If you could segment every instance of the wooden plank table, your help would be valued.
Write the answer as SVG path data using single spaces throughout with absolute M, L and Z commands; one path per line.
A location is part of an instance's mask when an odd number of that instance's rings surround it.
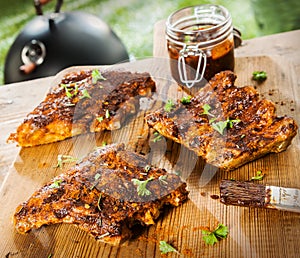
M 32 81 L 17 83 L 0 87 L 0 180 L 2 184 L 0 195 L 1 210 L 0 215 L 0 230 L 2 237 L 0 252 L 2 257 L 46 257 L 51 254 L 56 257 L 160 257 L 158 240 L 163 239 L 173 244 L 180 252 L 182 257 L 298 257 L 298 251 L 300 232 L 300 215 L 295 213 L 224 206 L 210 196 L 218 193 L 218 184 L 222 178 L 233 178 L 246 180 L 255 174 L 257 169 L 262 169 L 267 175 L 262 183 L 300 188 L 300 173 L 298 173 L 300 147 L 299 132 L 292 145 L 285 153 L 273 154 L 244 166 L 228 174 L 219 170 L 215 176 L 206 177 L 205 168 L 208 172 L 212 169 L 197 159 L 194 164 L 195 168 L 187 180 L 190 192 L 190 200 L 181 207 L 169 210 L 161 217 L 156 226 L 149 227 L 139 237 L 120 247 L 112 247 L 96 241 L 75 227 L 65 225 L 46 227 L 23 236 L 14 232 L 10 218 L 16 206 L 27 198 L 37 187 L 60 171 L 53 169 L 58 152 L 75 151 L 72 146 L 83 142 L 79 136 L 76 140 L 33 148 L 20 149 L 13 144 L 5 144 L 7 137 L 17 126 L 28 112 L 39 103 L 51 85 L 54 77 L 50 77 Z M 264 85 L 256 85 L 261 95 L 274 101 L 279 113 L 292 115 L 300 125 L 299 108 L 299 97 L 300 52 L 298 45 L 300 31 L 293 31 L 245 41 L 241 47 L 236 50 L 236 72 L 238 76 L 237 85 L 253 84 L 249 76 L 254 69 L 266 70 L 270 76 Z M 166 83 L 170 78 L 165 63 L 167 55 L 164 39 L 164 20 L 156 24 L 154 32 L 154 61 L 148 60 L 137 63 L 138 68 L 150 71 L 158 81 L 159 89 L 164 90 L 167 96 L 178 97 L 181 93 L 175 90 L 176 85 Z M 208 227 L 212 228 L 219 223 L 226 224 L 229 228 L 229 237 L 212 247 L 205 245 L 201 238 L 201 228 Z M 187 152 L 178 153 L 179 159 L 193 161 L 194 156 Z M 168 159 L 172 161 L 172 155 L 157 162 L 172 170 Z M 171 153 L 178 152 L 178 145 L 170 143 Z M 140 122 L 134 130 L 141 134 Z M 119 135 L 114 135 L 113 141 L 121 140 Z M 129 132 L 124 129 L 124 135 Z M 169 84 L 167 91 L 164 87 Z

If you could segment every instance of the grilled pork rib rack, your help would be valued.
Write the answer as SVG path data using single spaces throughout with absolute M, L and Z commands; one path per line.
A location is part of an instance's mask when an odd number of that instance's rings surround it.
M 150 166 L 144 157 L 129 151 L 125 151 L 123 143 L 99 148 L 92 152 L 74 167 L 55 178 L 38 190 L 25 202 L 18 207 L 14 215 L 14 223 L 18 232 L 23 233 L 39 228 L 44 225 L 63 223 L 68 223 L 76 225 L 101 241 L 116 245 L 132 236 L 131 227 L 138 223 L 145 226 L 154 224 L 165 205 L 178 206 L 186 200 L 188 194 L 186 186 L 176 174 L 168 173 L 163 169 Z M 137 182 L 144 183 L 143 187 L 138 185 Z
M 108 70 L 101 73 L 97 70 L 89 70 L 87 71 L 73 72 L 66 74 L 59 84 L 53 87 L 46 97 L 32 112 L 28 114 L 23 123 L 17 128 L 17 132 L 10 135 L 7 141 L 15 141 L 21 146 L 34 146 L 63 140 L 70 137 L 91 132 L 98 132 L 106 129 L 109 130 L 119 129 L 125 118 L 137 112 L 140 98 L 150 96 L 155 89 L 155 83 L 152 79 L 149 73 L 133 73 L 125 71 L 120 71 Z
M 251 86 L 237 87 L 234 84 L 236 76 L 233 72 L 225 71 L 214 76 L 207 85 L 200 89 L 196 95 L 190 99 L 183 101 L 178 100 L 174 106 L 168 105 L 168 109 L 163 108 L 146 116 L 147 123 L 161 134 L 166 137 L 185 146 L 200 156 L 208 163 L 225 170 L 232 170 L 246 163 L 272 152 L 278 153 L 284 151 L 290 144 L 297 131 L 297 124 L 292 118 L 286 117 L 278 117 L 275 112 L 275 106 L 271 101 L 264 99 L 259 99 L 259 93 Z

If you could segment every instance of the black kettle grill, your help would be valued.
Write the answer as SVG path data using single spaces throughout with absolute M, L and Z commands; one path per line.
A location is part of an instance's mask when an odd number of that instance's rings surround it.
M 77 65 L 109 65 L 128 60 L 128 54 L 125 47 L 117 36 L 110 27 L 99 18 L 93 15 L 82 12 L 59 12 L 63 1 L 61 0 L 57 1 L 54 13 L 43 15 L 42 9 L 42 5 L 51 0 L 35 0 L 34 3 L 37 15 L 33 20 L 28 23 L 18 36 L 10 48 L 6 57 L 4 72 L 4 82 L 9 83 L 27 80 L 54 75 L 61 70 L 70 66 Z

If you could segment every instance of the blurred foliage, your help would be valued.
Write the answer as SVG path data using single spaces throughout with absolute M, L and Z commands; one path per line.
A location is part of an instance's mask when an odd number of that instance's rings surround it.
M 212 0 L 208 1 L 190 0 L 123 0 L 65 0 L 61 11 L 67 11 L 80 10 L 94 14 L 110 25 L 126 46 L 131 56 L 140 58 L 152 55 L 153 39 L 152 37 L 154 24 L 161 19 L 166 19 L 170 13 L 183 7 L 208 3 L 223 5 L 230 11 L 233 19 L 234 26 L 238 28 L 242 33 L 243 39 L 247 39 L 263 35 L 299 28 L 299 0 L 240 0 L 236 1 L 230 0 Z M 0 84 L 3 84 L 3 72 L 6 53 L 16 37 L 28 21 L 34 18 L 35 12 L 33 1 L 25 0 L 18 0 L 10 1 L 0 0 Z M 53 11 L 56 1 L 53 0 L 43 8 L 45 14 Z

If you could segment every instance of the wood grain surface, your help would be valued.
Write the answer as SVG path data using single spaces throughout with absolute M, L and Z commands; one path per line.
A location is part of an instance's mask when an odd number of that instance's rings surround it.
M 299 160 L 300 148 L 299 132 L 286 152 L 278 154 L 271 154 L 231 172 L 224 172 L 207 165 L 192 153 L 179 145 L 164 139 L 156 143 L 152 141 L 153 133 L 146 125 L 143 119 L 148 110 L 142 110 L 134 118 L 128 119 L 120 130 L 76 137 L 62 142 L 30 148 L 22 148 L 0 192 L 0 205 L 1 209 L 0 226 L 1 235 L 0 248 L 1 257 L 68 257 L 160 257 L 159 241 L 164 240 L 173 245 L 182 255 L 168 254 L 166 257 L 298 257 L 298 251 L 300 231 L 300 214 L 280 211 L 228 206 L 222 204 L 214 197 L 219 194 L 219 182 L 225 178 L 233 178 L 239 180 L 249 180 L 260 169 L 266 176 L 260 183 L 289 187 L 300 188 Z M 153 163 L 170 171 L 181 171 L 188 184 L 189 200 L 178 208 L 167 208 L 154 226 L 140 230 L 133 239 L 118 247 L 114 247 L 97 241 L 73 225 L 53 225 L 34 230 L 25 235 L 18 234 L 14 229 L 11 218 L 17 205 L 26 200 L 34 191 L 63 170 L 55 167 L 58 154 L 68 154 L 80 158 L 97 145 L 101 145 L 104 141 L 108 143 L 117 142 L 125 142 L 128 149 L 147 155 Z M 295 118 L 300 125 L 299 107 L 300 93 L 298 88 L 295 70 L 289 61 L 279 56 L 253 56 L 237 58 L 235 71 L 238 77 L 236 85 L 254 85 L 262 97 L 272 100 L 276 104 L 278 115 L 286 114 Z M 157 83 L 158 89 L 153 108 L 161 106 L 167 99 L 180 97 L 185 93 L 172 80 L 169 72 L 167 59 L 162 58 L 154 58 L 123 66 L 130 70 L 149 71 Z M 202 238 L 201 229 L 215 228 L 220 222 L 229 227 L 229 237 L 212 246 L 206 245 Z M 262 85 L 250 80 L 253 70 L 265 70 L 268 74 L 268 78 Z M 63 169 L 73 165 L 68 163 Z

